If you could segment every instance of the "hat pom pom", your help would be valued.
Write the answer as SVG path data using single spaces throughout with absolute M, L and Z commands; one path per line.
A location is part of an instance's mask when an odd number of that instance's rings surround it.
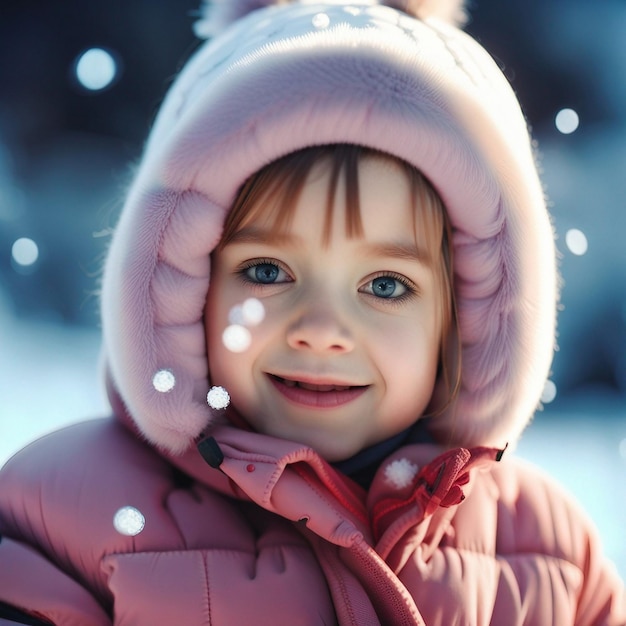
M 424 19 L 432 17 L 436 18 L 457 26 L 463 26 L 467 21 L 467 14 L 465 10 L 465 4 L 464 0 L 382 0 L 382 4 L 401 10 L 420 19 Z
M 202 4 L 199 10 L 199 18 L 193 25 L 194 32 L 197 37 L 203 39 L 208 39 L 219 34 L 228 26 L 252 11 L 272 5 L 277 4 L 277 0 L 202 0 Z
M 206 39 L 216 36 L 232 23 L 255 10 L 277 4 L 289 4 L 283 0 L 202 0 L 202 4 L 199 10 L 199 18 L 193 26 L 196 36 L 202 39 Z M 464 0 L 378 0 L 378 3 L 400 10 L 421 19 L 435 17 L 458 26 L 464 24 L 467 18 L 464 8 Z M 376 0 L 369 2 L 376 5 Z

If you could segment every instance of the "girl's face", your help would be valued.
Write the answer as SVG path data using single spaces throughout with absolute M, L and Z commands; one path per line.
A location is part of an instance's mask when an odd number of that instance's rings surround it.
M 426 233 L 415 233 L 411 188 L 405 171 L 389 157 L 363 157 L 358 164 L 360 205 L 363 236 L 349 238 L 345 232 L 345 194 L 340 180 L 335 198 L 330 242 L 324 244 L 323 231 L 329 172 L 324 161 L 312 168 L 297 203 L 287 234 L 277 234 L 269 217 L 244 224 L 226 246 L 213 254 L 211 283 L 206 308 L 206 328 L 211 384 L 224 386 L 231 396 L 231 404 L 256 431 L 310 445 L 329 461 L 342 460 L 409 427 L 423 413 L 430 400 L 437 371 L 442 332 L 440 283 L 427 253 Z M 251 328 L 252 339 L 248 349 L 237 354 L 223 344 L 222 333 L 229 323 L 229 311 L 251 297 L 260 300 L 266 313 L 260 325 Z

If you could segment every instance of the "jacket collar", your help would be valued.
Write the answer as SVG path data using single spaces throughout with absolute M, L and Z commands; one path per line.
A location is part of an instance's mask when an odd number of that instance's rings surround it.
M 309 447 L 254 432 L 246 432 L 230 426 L 222 426 L 213 430 L 209 440 L 212 450 L 208 459 L 219 471 L 213 471 L 199 453 L 188 452 L 193 465 L 180 467 L 206 483 L 209 474 L 220 474 L 227 479 L 229 494 L 254 501 L 264 508 L 293 521 L 304 522 L 309 529 L 333 543 L 348 546 L 360 535 L 384 557 L 409 529 L 421 528 L 424 535 L 428 532 L 434 540 L 445 532 L 452 516 L 471 489 L 475 470 L 489 467 L 501 458 L 503 450 L 485 447 L 457 448 L 445 451 L 433 444 L 410 444 L 404 446 L 382 461 L 368 492 L 323 459 Z
M 161 452 L 176 467 L 208 487 L 230 497 L 254 502 L 263 508 L 295 522 L 305 523 L 308 529 L 330 542 L 346 548 L 362 538 L 384 558 L 388 557 L 396 544 L 409 531 L 435 546 L 443 535 L 454 513 L 471 489 L 476 469 L 489 467 L 500 459 L 504 451 L 488 447 L 458 448 L 444 451 L 438 445 L 421 443 L 405 445 L 383 460 L 368 491 L 329 464 L 311 448 L 298 443 L 244 430 L 225 424 L 212 428 L 210 437 L 198 440 L 198 448 L 190 448 L 180 456 Z M 123 423 L 137 433 L 133 420 L 120 416 Z

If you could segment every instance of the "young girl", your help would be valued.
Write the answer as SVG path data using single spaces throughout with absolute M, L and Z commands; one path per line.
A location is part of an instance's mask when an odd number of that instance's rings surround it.
M 102 625 L 239 624 L 626 624 L 624 585 L 601 555 L 596 532 L 581 510 L 544 475 L 514 458 L 511 451 L 538 403 L 551 362 L 557 293 L 553 236 L 523 116 L 507 82 L 482 48 L 452 24 L 461 12 L 449 2 L 294 2 L 259 8 L 229 0 L 208 10 L 200 32 L 225 31 L 201 48 L 183 70 L 164 102 L 111 244 L 103 282 L 104 373 L 114 417 L 76 425 L 37 441 L 11 459 L 0 474 L 0 615 L 17 623 Z

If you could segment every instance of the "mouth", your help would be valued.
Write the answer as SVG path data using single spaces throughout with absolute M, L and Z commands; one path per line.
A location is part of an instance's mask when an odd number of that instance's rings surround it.
M 319 383 L 284 378 L 273 374 L 268 374 L 268 378 L 276 389 L 291 403 L 314 408 L 333 408 L 350 402 L 358 398 L 368 389 L 369 385 L 352 385 L 338 384 L 324 381 Z
M 315 384 L 299 380 L 283 378 L 275 375 L 269 375 L 277 381 L 291 388 L 296 388 L 296 387 L 313 391 L 323 392 L 334 391 L 344 391 L 353 387 L 350 385 L 326 384 Z

